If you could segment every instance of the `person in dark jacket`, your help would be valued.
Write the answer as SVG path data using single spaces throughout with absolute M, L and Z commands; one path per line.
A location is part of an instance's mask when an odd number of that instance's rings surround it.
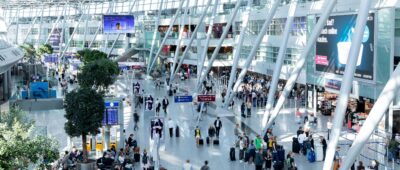
M 324 137 L 322 136 L 320 136 L 320 141 L 322 145 L 323 151 L 323 162 L 325 159 L 327 147 L 327 143 Z
M 244 102 L 242 102 L 241 106 L 240 110 L 241 108 L 241 115 L 242 117 L 246 117 L 245 112 L 246 107 Z
M 216 131 L 216 130 L 214 126 L 212 125 L 211 124 L 208 130 L 208 135 L 211 140 L 215 135 Z
M 214 126 L 216 130 L 216 137 L 219 138 L 219 136 L 220 132 L 219 134 L 221 127 L 222 129 L 222 123 L 219 117 L 217 117 L 217 118 L 214 122 Z
M 262 170 L 264 161 L 263 158 L 263 156 L 261 150 L 258 150 L 256 153 L 254 161 L 255 165 L 255 170 Z

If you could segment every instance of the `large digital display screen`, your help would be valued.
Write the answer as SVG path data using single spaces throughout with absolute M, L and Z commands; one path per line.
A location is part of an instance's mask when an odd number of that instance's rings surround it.
M 317 41 L 316 46 L 315 65 L 316 71 L 341 75 L 343 76 L 346 65 L 351 45 L 351 40 L 354 33 L 355 26 L 357 15 L 340 15 L 336 16 L 330 16 Z M 374 13 L 369 14 L 363 36 L 362 44 L 359 52 L 355 74 L 354 76 L 358 78 L 370 80 L 374 80 Z
M 130 15 L 103 15 L 103 28 L 104 28 L 103 32 L 106 33 L 133 33 L 134 31 L 134 16 Z

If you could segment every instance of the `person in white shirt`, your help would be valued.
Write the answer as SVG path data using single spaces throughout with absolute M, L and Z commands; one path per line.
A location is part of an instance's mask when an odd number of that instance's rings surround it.
M 173 135 L 173 128 L 175 127 L 175 123 L 174 122 L 170 117 L 168 121 L 169 134 L 172 139 Z
M 193 170 L 193 168 L 191 164 L 190 165 L 190 160 L 186 160 L 186 161 L 183 166 L 183 169 L 181 170 Z
M 244 154 L 245 145 L 245 141 L 244 141 L 243 137 L 240 137 L 239 142 L 239 158 L 240 162 L 243 162 Z
M 327 128 L 328 132 L 327 137 L 328 141 L 330 138 L 330 134 L 332 127 L 332 123 L 330 119 L 329 120 L 327 123 Z
M 301 150 L 302 149 L 304 145 L 304 142 L 307 138 L 306 134 L 304 133 L 300 134 L 298 137 L 298 141 L 300 145 Z

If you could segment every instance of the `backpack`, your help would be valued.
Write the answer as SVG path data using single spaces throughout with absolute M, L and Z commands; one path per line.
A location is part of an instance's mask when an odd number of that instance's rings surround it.
M 147 155 L 143 155 L 142 159 L 142 163 L 145 164 L 149 163 L 148 162 L 148 156 Z

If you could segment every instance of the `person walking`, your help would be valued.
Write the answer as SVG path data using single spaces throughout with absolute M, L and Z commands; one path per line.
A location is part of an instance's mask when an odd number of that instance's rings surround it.
M 298 169 L 296 167 L 295 161 L 293 156 L 293 152 L 289 152 L 287 156 L 287 160 L 288 170 L 294 170 Z
M 235 136 L 240 136 L 241 131 L 239 123 L 237 123 L 235 128 L 234 131 Z
M 327 123 L 327 139 L 330 140 L 330 134 L 332 127 L 333 124 L 332 123 L 330 119 L 329 119 Z
M 196 144 L 199 145 L 199 141 L 201 137 L 201 131 L 199 127 L 197 126 L 196 125 L 195 134 Z
M 210 167 L 208 166 L 208 162 L 207 159 L 204 163 L 204 164 L 201 168 L 200 170 L 210 170 Z
M 246 147 L 245 143 L 245 139 L 241 136 L 239 138 L 239 158 L 240 162 L 243 162 L 245 149 Z
M 167 115 L 167 108 L 169 104 L 169 101 L 166 96 L 165 96 L 163 100 L 162 101 L 162 107 L 165 115 L 166 113 Z
M 241 116 L 245 118 L 246 117 L 245 113 L 246 107 L 245 102 L 242 102 L 240 109 L 241 111 Z
M 139 116 L 137 112 L 136 111 L 133 115 L 134 123 L 134 131 L 138 130 L 138 128 Z
M 181 170 L 193 170 L 193 168 L 190 162 L 190 160 L 186 160 L 186 161 L 183 165 L 183 169 Z
M 359 163 L 357 167 L 357 170 L 365 170 L 365 168 L 362 161 L 359 161 Z
M 214 125 L 211 124 L 208 130 L 208 134 L 209 140 L 212 140 L 214 137 L 216 133 L 216 127 L 215 129 Z
M 265 167 L 267 170 L 271 169 L 272 165 L 272 154 L 270 149 L 267 149 L 264 153 Z
M 169 117 L 168 124 L 170 138 L 174 137 L 173 136 L 173 129 L 175 126 L 175 125 L 174 121 L 170 118 Z
M 161 108 L 161 104 L 158 98 L 157 97 L 155 105 L 156 107 L 156 116 L 159 116 L 159 113 Z
M 217 116 L 217 120 L 214 121 L 214 125 L 216 129 L 216 137 L 219 138 L 220 130 L 222 127 L 222 123 L 219 116 L 218 118 Z
M 255 166 L 255 170 L 262 170 L 262 167 L 264 163 L 263 156 L 260 148 L 259 150 L 257 150 L 254 161 Z
M 261 135 L 257 135 L 254 141 L 255 146 L 256 150 L 261 150 L 262 148 L 262 140 L 260 136 Z
M 320 136 L 320 143 L 322 144 L 323 152 L 323 162 L 325 159 L 327 147 L 327 143 L 324 137 L 322 136 Z

